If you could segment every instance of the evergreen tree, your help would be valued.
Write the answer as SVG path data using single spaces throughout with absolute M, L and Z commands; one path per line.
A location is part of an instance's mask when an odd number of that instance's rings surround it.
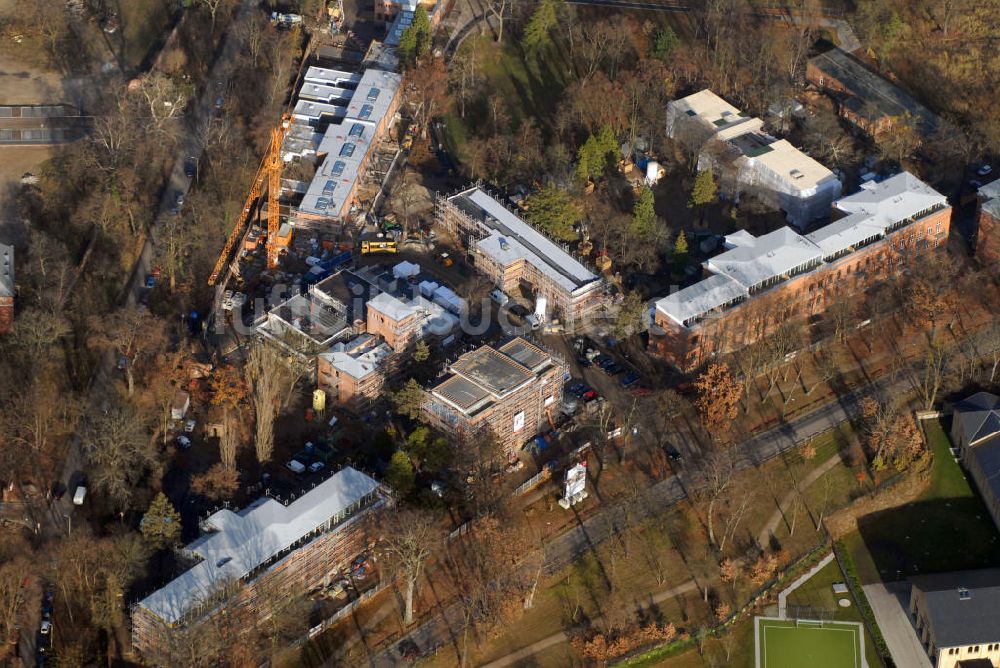
M 571 241 L 576 240 L 578 236 L 574 226 L 580 217 L 580 212 L 569 193 L 554 186 L 545 186 L 527 198 L 527 208 L 525 216 L 528 221 L 557 239 L 563 241 Z
M 401 390 L 391 395 L 391 399 L 399 413 L 411 419 L 415 420 L 419 418 L 421 413 L 421 405 L 423 401 L 423 391 L 416 379 L 410 378 L 406 383 Z
M 676 238 L 673 250 L 673 259 L 676 267 L 680 268 L 686 265 L 689 251 L 689 244 L 683 231 L 680 231 Z
M 672 52 L 679 45 L 679 40 L 677 36 L 671 28 L 667 26 L 656 35 L 652 51 L 652 56 L 662 61 L 667 61 Z
M 522 39 L 522 45 L 525 51 L 535 53 L 549 40 L 549 31 L 556 22 L 557 16 L 557 4 L 560 0 L 541 0 L 534 12 L 525 29 Z
M 418 59 L 427 53 L 431 45 L 433 34 L 426 8 L 420 4 L 415 11 L 413 21 L 410 26 L 406 28 L 401 35 L 399 44 L 397 48 L 397 55 L 404 68 L 413 67 Z
M 154 498 L 145 514 L 140 522 L 140 530 L 144 538 L 150 546 L 156 549 L 172 546 L 178 542 L 181 532 L 181 519 L 178 512 L 174 508 L 169 499 L 160 491 Z
M 702 171 L 697 174 L 688 204 L 688 208 L 701 207 L 700 220 L 704 222 L 704 206 L 716 200 L 717 186 L 711 169 Z
M 398 449 L 392 456 L 389 463 L 384 476 L 386 482 L 395 492 L 401 496 L 407 496 L 414 489 L 415 483 L 415 473 L 411 462 L 406 452 Z
M 642 190 L 634 205 L 631 229 L 632 234 L 639 237 L 650 237 L 655 231 L 655 206 L 654 196 L 652 190 L 647 187 Z
M 596 135 L 592 134 L 578 151 L 578 161 L 575 172 L 579 179 L 583 181 L 600 177 L 609 164 L 618 154 L 617 139 L 609 126 L 603 126 Z

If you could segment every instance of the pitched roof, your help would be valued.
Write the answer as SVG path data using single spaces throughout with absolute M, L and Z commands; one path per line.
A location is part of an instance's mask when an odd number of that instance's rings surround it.
M 688 321 L 699 318 L 716 309 L 747 297 L 749 293 L 743 285 L 727 276 L 720 274 L 716 274 L 658 300 L 654 306 L 680 325 L 686 326 Z
M 997 611 L 1000 607 L 1000 568 L 950 572 L 910 578 L 914 589 L 923 592 L 925 603 L 924 611 L 938 647 L 948 647 L 979 644 L 1000 641 L 1000 626 L 997 622 Z
M 741 237 L 740 245 L 710 259 L 705 263 L 708 269 L 719 274 L 727 276 L 749 289 L 769 280 L 786 274 L 803 266 L 820 262 L 824 256 L 817 246 L 788 227 L 783 227 L 770 233 L 757 237 L 753 237 L 750 244 L 749 234 Z
M 987 392 L 979 392 L 959 402 L 954 406 L 954 419 L 959 420 L 961 430 L 967 438 L 970 446 L 1000 432 L 1000 397 Z
M 255 569 L 323 526 L 331 519 L 377 491 L 379 485 L 374 479 L 350 467 L 346 467 L 288 505 L 264 496 L 238 513 L 223 508 L 210 516 L 202 525 L 211 531 L 184 547 L 202 560 L 160 589 L 138 603 L 171 625 L 175 623 L 191 609 L 217 591 L 220 586 L 245 577 Z
M 13 297 L 15 292 L 14 265 L 14 248 L 11 246 L 0 244 L 0 296 Z

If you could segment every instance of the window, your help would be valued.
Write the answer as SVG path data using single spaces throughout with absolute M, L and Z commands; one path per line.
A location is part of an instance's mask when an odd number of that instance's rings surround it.
M 525 415 L 523 410 L 514 415 L 513 422 L 513 432 L 516 433 L 523 430 L 525 422 Z
M 354 123 L 349 132 L 349 136 L 354 137 L 362 137 L 364 130 L 364 125 L 360 123 Z
M 356 147 L 354 143 L 345 143 L 342 147 L 339 154 L 342 157 L 351 157 L 354 152 Z

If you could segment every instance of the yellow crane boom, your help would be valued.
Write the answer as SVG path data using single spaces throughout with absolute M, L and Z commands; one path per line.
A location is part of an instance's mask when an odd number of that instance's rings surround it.
M 283 163 L 281 157 L 281 146 L 291 120 L 289 114 L 283 114 L 280 124 L 271 130 L 271 140 L 267 151 L 255 176 L 240 216 L 225 245 L 208 280 L 208 285 L 214 286 L 230 260 L 234 248 L 242 237 L 264 185 L 265 178 L 267 179 L 268 213 L 267 265 L 270 270 L 276 268 L 279 248 L 277 242 L 280 221 L 278 198 L 280 191 L 280 180 Z

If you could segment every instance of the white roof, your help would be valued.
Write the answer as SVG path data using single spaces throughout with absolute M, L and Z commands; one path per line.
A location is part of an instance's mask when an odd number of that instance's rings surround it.
M 478 242 L 480 250 L 499 263 L 506 266 L 520 259 L 527 261 L 567 291 L 572 293 L 599 281 L 599 277 L 593 273 L 556 244 L 479 188 L 454 196 L 461 197 L 477 206 L 483 215 L 483 221 L 492 231 L 488 237 Z
M 736 281 L 722 274 L 716 274 L 658 300 L 654 306 L 680 325 L 686 326 L 687 321 L 703 316 L 715 309 L 748 296 L 748 290 Z
M 343 71 L 315 66 L 310 66 L 307 70 L 303 78 L 303 83 L 311 83 L 323 85 L 342 86 L 346 83 L 358 83 L 362 77 L 361 73 Z
M 370 477 L 348 466 L 286 506 L 271 498 L 263 497 L 238 513 L 226 509 L 215 512 L 202 524 L 212 531 L 191 543 L 184 549 L 202 558 L 200 562 L 143 600 L 139 604 L 170 624 L 176 623 L 186 612 L 216 591 L 221 584 L 243 578 L 256 568 L 321 527 L 333 517 L 341 513 L 371 494 L 378 488 L 378 483 Z
M 334 85 L 320 84 L 305 82 L 301 87 L 298 96 L 299 101 L 308 100 L 316 102 L 331 103 L 335 100 L 342 101 L 348 101 L 352 95 L 353 90 Z
M 376 371 L 383 360 L 394 352 L 387 344 L 383 343 L 359 353 L 353 353 L 336 350 L 319 355 L 329 362 L 333 367 L 357 380 L 361 379 Z
M 13 297 L 15 290 L 14 265 L 14 247 L 8 245 L 0 244 L 0 296 Z
M 371 150 L 375 135 L 375 129 L 383 120 L 396 95 L 402 79 L 397 73 L 368 68 L 361 76 L 346 108 L 299 100 L 296 105 L 296 111 L 302 103 L 334 108 L 343 120 L 329 125 L 317 149 L 317 154 L 325 154 L 299 206 L 299 210 L 305 213 L 333 218 L 343 215 L 348 204 L 348 198 L 358 178 L 362 162 Z
M 696 117 L 720 139 L 724 139 L 760 129 L 764 123 L 759 119 L 751 117 L 727 102 L 709 89 L 705 89 L 668 103 L 673 108 L 689 117 Z
M 712 258 L 705 263 L 707 268 L 716 273 L 726 275 L 749 289 L 763 282 L 790 272 L 806 264 L 822 261 L 823 255 L 816 245 L 786 226 L 777 230 L 759 237 L 754 237 L 751 245 L 748 239 L 741 239 L 741 245 Z
M 903 172 L 878 183 L 866 184 L 861 191 L 836 201 L 834 207 L 850 215 L 833 222 L 807 235 L 808 239 L 817 245 L 826 257 L 836 255 L 874 237 L 884 236 L 890 227 L 897 223 L 947 203 L 946 197 L 937 192 L 908 172 Z
M 795 147 L 786 140 L 782 139 L 766 145 L 769 150 L 748 159 L 761 164 L 785 182 L 790 191 L 806 191 L 816 188 L 819 184 L 836 178 L 831 170 L 827 168 Z
M 403 320 L 412 315 L 420 313 L 422 306 L 419 302 L 407 303 L 386 292 L 383 292 L 366 302 L 366 307 L 376 311 L 397 322 Z

